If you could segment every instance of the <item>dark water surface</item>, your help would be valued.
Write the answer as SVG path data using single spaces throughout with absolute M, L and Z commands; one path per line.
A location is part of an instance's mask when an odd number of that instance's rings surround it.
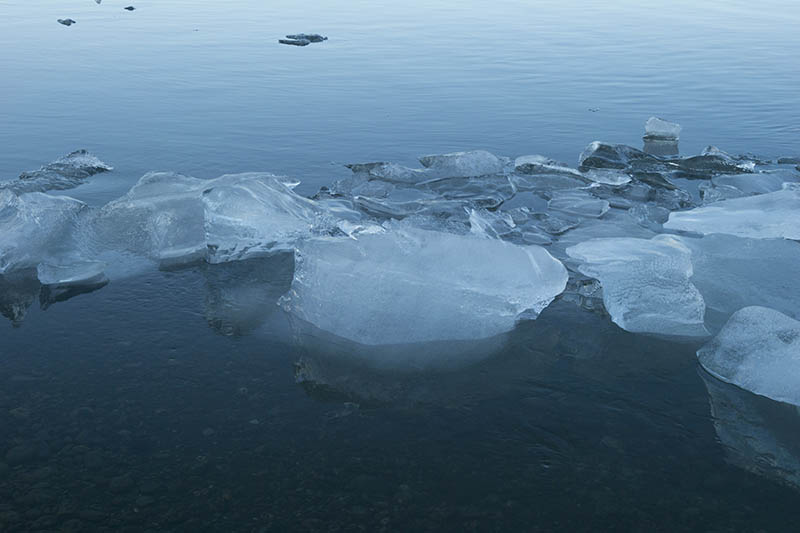
M 424 371 L 397 359 L 378 368 L 311 333 L 300 334 L 275 303 L 291 282 L 292 259 L 279 258 L 147 274 L 115 281 L 92 294 L 56 294 L 0 279 L 0 376 L 0 531 L 420 531 L 424 530 L 483 531 L 792 531 L 800 517 L 800 415 L 796 409 L 715 381 L 698 367 L 694 345 L 623 332 L 606 317 L 559 299 L 536 320 L 519 325 L 493 354 Z M 517 1 L 424 3 L 420 2 L 137 2 L 131 14 L 116 2 L 0 2 L 0 179 L 11 178 L 76 148 L 88 148 L 117 168 L 68 194 L 97 205 L 118 196 L 148 170 L 170 170 L 206 177 L 252 169 L 284 173 L 303 180 L 299 190 L 308 194 L 346 173 L 339 163 L 376 159 L 411 163 L 420 154 L 480 147 L 508 156 L 539 152 L 571 162 L 595 138 L 639 145 L 644 121 L 653 113 L 682 123 L 681 151 L 694 153 L 707 144 L 774 157 L 799 154 L 800 108 L 797 101 L 800 6 L 794 2 L 675 2 L 655 7 L 637 2 L 560 2 L 558 8 Z M 281 47 L 275 39 L 296 31 L 323 32 L 330 40 L 303 48 Z M 54 21 L 66 16 L 79 22 L 67 29 Z

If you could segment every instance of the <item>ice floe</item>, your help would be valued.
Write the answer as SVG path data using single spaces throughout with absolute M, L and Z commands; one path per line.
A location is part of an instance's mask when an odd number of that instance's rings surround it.
M 800 405 L 800 322 L 772 309 L 754 306 L 744 308 L 736 312 L 717 336 L 697 352 L 699 360 L 705 369 L 718 378 L 760 395 L 779 401 Z

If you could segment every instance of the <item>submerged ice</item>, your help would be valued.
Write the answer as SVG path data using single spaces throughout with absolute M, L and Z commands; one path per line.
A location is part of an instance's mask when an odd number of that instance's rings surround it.
M 717 336 L 697 352 L 701 365 L 714 376 L 757 394 L 776 400 L 800 406 L 800 322 L 772 309 L 754 306 L 744 308 L 736 312 Z

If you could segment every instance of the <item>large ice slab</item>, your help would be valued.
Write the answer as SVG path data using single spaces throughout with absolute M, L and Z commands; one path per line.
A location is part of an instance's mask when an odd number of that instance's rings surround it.
M 0 189 L 0 274 L 27 268 L 36 268 L 41 262 L 48 261 L 58 264 L 61 257 L 70 254 L 74 247 L 73 239 L 80 215 L 86 212 L 88 208 L 83 202 L 64 196 L 53 196 L 37 192 L 18 195 L 9 190 Z
M 645 124 L 645 137 L 650 139 L 671 140 L 677 141 L 679 137 L 682 128 L 681 128 L 680 124 L 670 122 L 657 117 L 650 117 Z
M 515 245 L 500 240 L 417 229 L 401 223 L 387 223 L 383 233 L 363 235 L 356 239 L 319 239 L 299 243 L 296 255 L 296 269 L 291 289 L 283 301 L 284 308 L 297 317 L 335 335 L 366 345 L 400 344 L 442 340 L 465 340 L 491 337 L 512 329 L 520 312 L 538 313 L 563 291 L 568 277 L 565 267 L 540 247 Z
M 678 240 L 669 236 L 657 236 L 652 239 L 620 238 L 595 239 L 567 248 L 567 254 L 580 262 L 578 270 L 585 275 L 598 279 L 602 285 L 604 303 L 614 322 L 627 331 L 682 336 L 701 336 L 707 334 L 704 324 L 705 303 L 702 296 L 690 280 L 693 273 L 690 250 Z
M 753 306 L 741 309 L 732 316 L 719 334 L 696 353 L 704 368 L 718 378 L 760 395 L 800 406 L 800 322 L 769 308 Z
M 755 196 L 725 200 L 690 210 L 671 213 L 669 219 L 664 225 L 666 229 L 687 231 L 705 234 L 720 233 L 753 238 L 775 238 L 800 239 L 800 184 L 786 183 L 780 191 Z

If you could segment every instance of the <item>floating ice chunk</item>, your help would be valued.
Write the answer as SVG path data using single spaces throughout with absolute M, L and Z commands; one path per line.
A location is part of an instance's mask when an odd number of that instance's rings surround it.
M 172 266 L 204 259 L 212 263 L 231 261 L 290 249 L 294 241 L 322 228 L 333 229 L 336 225 L 336 216 L 329 215 L 313 201 L 298 195 L 272 174 L 251 173 L 222 176 L 212 180 L 205 180 L 169 173 L 148 173 L 125 196 L 105 206 L 98 215 L 95 226 L 100 238 L 115 248 L 143 254 L 160 261 L 163 266 Z
M 677 140 L 667 140 L 650 138 L 646 136 L 644 136 L 643 151 L 648 154 L 661 157 L 677 156 L 679 153 L 679 148 Z
M 303 40 L 308 40 L 309 42 L 316 43 L 321 42 L 328 39 L 328 38 L 319 34 L 309 34 L 301 33 L 299 34 L 294 34 L 286 35 L 286 39 Z
M 782 157 L 777 160 L 778 165 L 779 164 L 794 165 L 800 165 L 800 157 Z
M 225 175 L 208 183 L 202 194 L 205 219 L 205 239 L 209 250 L 208 261 L 213 264 L 281 251 L 290 251 L 295 240 L 312 235 L 312 231 L 334 228 L 335 222 L 332 217 L 326 220 L 324 211 L 314 202 L 295 193 L 274 176 L 270 174 L 249 173 L 251 174 Z
M 370 179 L 374 179 L 391 182 L 410 184 L 415 184 L 426 180 L 432 178 L 431 172 L 426 169 L 414 169 L 393 163 L 379 162 L 373 163 L 365 163 L 351 164 L 345 165 L 355 174 L 365 174 Z
M 581 175 L 576 175 L 568 173 L 544 173 L 542 174 L 513 174 L 509 176 L 510 183 L 519 191 L 550 191 L 558 189 L 572 189 L 584 187 L 591 182 Z
M 717 330 L 733 312 L 744 307 L 756 305 L 772 308 L 790 316 L 800 319 L 800 287 L 796 282 L 800 277 L 800 243 L 781 239 L 750 239 L 724 235 L 708 235 L 702 238 L 676 237 L 692 251 L 693 276 L 692 282 L 702 294 L 707 307 L 706 320 Z M 711 312 L 716 313 L 719 317 L 713 317 Z
M 447 154 L 423 156 L 419 159 L 422 165 L 434 172 L 441 177 L 474 177 L 502 173 L 505 169 L 507 162 L 484 150 L 474 150 L 472 151 L 451 153 Z
M 26 192 L 44 192 L 50 190 L 62 190 L 77 187 L 87 178 L 96 174 L 113 170 L 113 168 L 85 150 L 77 150 L 52 162 L 34 171 L 27 171 L 20 174 L 19 179 L 0 183 L 0 188 L 10 189 L 19 194 Z
M 555 191 L 547 205 L 549 209 L 583 217 L 596 218 L 602 217 L 609 210 L 609 202 L 595 197 L 584 191 Z
M 541 155 L 529 155 L 518 157 L 514 163 L 514 168 L 515 172 L 523 174 L 565 174 L 575 176 L 579 178 L 582 177 L 581 173 L 577 170 L 569 167 L 565 164 L 551 159 Z
M 666 121 L 657 117 L 650 117 L 645 124 L 645 137 L 652 139 L 673 140 L 677 141 L 679 137 L 682 128 L 679 124 Z
M 689 231 L 703 234 L 720 233 L 753 238 L 775 238 L 800 239 L 800 184 L 786 183 L 780 191 L 754 196 L 721 201 L 705 206 L 686 211 L 671 212 L 669 220 L 664 224 L 664 229 Z
M 310 45 L 311 41 L 307 39 L 280 39 L 277 41 L 281 44 L 291 45 L 298 46 L 305 46 Z
M 618 186 L 625 185 L 631 181 L 630 175 L 622 171 L 611 169 L 590 169 L 582 174 L 587 179 L 596 183 Z
M 692 274 L 691 251 L 677 239 L 664 235 L 648 240 L 631 238 L 595 239 L 570 247 L 566 251 L 569 256 L 581 262 L 578 269 L 581 273 L 599 280 L 602 286 L 604 303 L 614 322 L 627 331 L 682 336 L 702 336 L 707 334 L 704 324 L 705 303 L 700 293 L 690 281 Z
M 712 183 L 717 186 L 731 186 L 748 195 L 761 194 L 778 191 L 782 189 L 783 183 L 797 183 L 800 179 L 800 175 L 793 171 L 792 170 L 778 170 L 755 173 L 745 173 L 720 175 L 712 178 Z
M 727 153 L 714 146 L 708 146 L 702 151 L 700 155 L 675 160 L 675 164 L 679 165 L 683 171 L 690 173 L 688 174 L 696 173 L 701 177 L 705 177 L 710 174 L 719 173 L 753 172 L 755 168 L 755 162 L 748 160 L 736 159 Z
M 300 242 L 296 254 L 296 268 L 291 290 L 283 300 L 284 308 L 298 318 L 330 333 L 366 345 L 402 344 L 440 340 L 465 340 L 491 337 L 512 329 L 519 314 L 526 310 L 539 314 L 564 288 L 568 277 L 564 266 L 541 248 L 534 246 L 519 246 L 498 240 L 417 229 L 401 223 L 391 223 L 384 234 L 362 235 L 356 240 L 319 239 Z
M 73 239 L 79 216 L 89 208 L 83 202 L 64 196 L 52 196 L 42 193 L 27 193 L 19 196 L 8 190 L 0 190 L 0 274 L 16 270 L 35 267 L 41 262 L 51 260 L 57 262 L 59 257 L 70 252 L 74 248 Z
M 800 322 L 769 308 L 753 306 L 744 308 L 734 313 L 720 333 L 697 352 L 700 363 L 705 369 L 718 378 L 760 395 L 779 401 L 800 405 Z
M 469 220 L 472 234 L 480 237 L 489 238 L 498 238 L 507 233 L 516 227 L 516 225 L 511 215 L 504 212 L 492 212 L 485 210 L 479 211 L 472 209 L 469 214 Z
M 83 261 L 67 264 L 54 265 L 47 263 L 42 263 L 37 266 L 37 276 L 40 282 L 44 285 L 70 286 L 83 285 L 93 285 L 99 283 L 104 283 L 106 280 L 104 272 L 106 265 L 104 262 L 94 261 Z
M 374 216 L 385 217 L 403 218 L 412 214 L 424 212 L 428 209 L 435 208 L 438 203 L 445 202 L 452 207 L 452 202 L 448 202 L 438 195 L 424 190 L 405 188 L 391 190 L 384 198 L 372 198 L 365 196 L 355 196 L 353 200 L 356 207 Z
M 594 141 L 579 155 L 579 165 L 583 168 L 601 168 L 624 169 L 630 166 L 634 162 L 640 162 L 659 163 L 659 159 L 653 156 L 629 146 L 620 144 L 612 144 L 596 141 Z
M 737 188 L 729 185 L 715 185 L 711 183 L 704 182 L 699 185 L 698 190 L 703 204 L 705 205 L 725 200 L 736 198 L 740 198 L 747 195 Z
M 206 252 L 204 204 L 201 197 L 203 188 L 208 181 L 172 173 L 151 172 L 143 176 L 127 194 L 103 207 L 96 216 L 94 225 L 99 239 L 108 247 L 145 255 L 163 263 L 167 266 L 194 261 L 205 258 Z

